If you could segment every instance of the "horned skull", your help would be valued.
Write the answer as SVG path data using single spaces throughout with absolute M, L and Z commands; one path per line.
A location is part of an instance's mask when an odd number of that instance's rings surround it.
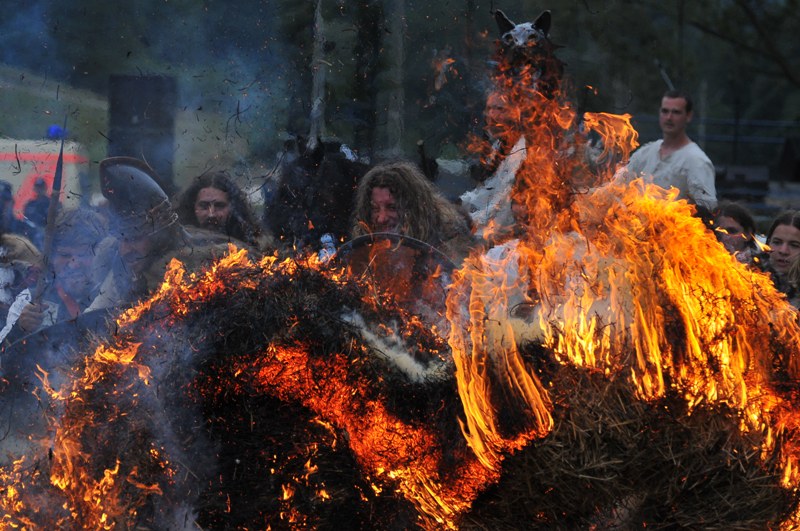
M 495 10 L 495 18 L 501 33 L 501 40 L 504 45 L 510 47 L 519 47 L 534 46 L 544 39 L 548 37 L 551 21 L 551 15 L 549 10 L 542 12 L 534 22 L 528 22 L 516 24 L 512 21 L 500 10 Z

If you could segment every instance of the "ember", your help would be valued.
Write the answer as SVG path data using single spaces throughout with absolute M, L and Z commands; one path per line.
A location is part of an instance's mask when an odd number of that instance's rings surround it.
M 510 36 L 500 48 L 495 97 L 507 105 L 506 144 L 518 148 L 497 169 L 504 186 L 487 186 L 471 199 L 508 194 L 475 215 L 487 240 L 500 244 L 495 250 L 477 249 L 457 271 L 431 266 L 423 294 L 408 301 L 409 278 L 382 271 L 396 298 L 339 263 L 321 264 L 315 256 L 281 261 L 271 256 L 255 262 L 237 248 L 202 274 L 189 274 L 173 262 L 160 291 L 118 318 L 106 337 L 94 338 L 85 360 L 53 383 L 46 367 L 40 369 L 44 418 L 21 422 L 2 473 L 3 528 L 292 528 L 423 529 L 540 527 L 545 528 L 790 528 L 798 523 L 797 355 L 800 330 L 795 313 L 766 277 L 737 263 L 675 194 L 637 180 L 630 185 L 616 179 L 617 162 L 626 160 L 637 139 L 628 117 L 600 114 L 577 117 L 560 80 L 561 67 L 547 38 L 550 14 L 521 29 L 502 17 Z M 525 211 L 511 240 L 501 220 L 510 198 Z M 602 137 L 602 150 L 590 144 L 578 126 L 579 119 Z M 444 302 L 430 292 L 452 275 Z M 374 263 L 374 246 L 364 261 Z

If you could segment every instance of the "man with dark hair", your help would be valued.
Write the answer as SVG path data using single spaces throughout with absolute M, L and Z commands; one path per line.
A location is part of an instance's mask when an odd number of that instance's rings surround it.
M 230 237 L 255 247 L 260 247 L 262 231 L 242 189 L 234 182 L 225 171 L 201 174 L 180 196 L 176 210 L 181 224 L 190 225 L 222 233 Z
M 109 271 L 102 283 L 97 296 L 88 310 L 131 304 L 146 296 L 158 287 L 163 280 L 167 266 L 173 258 L 178 259 L 188 271 L 196 270 L 223 256 L 228 251 L 228 238 L 220 233 L 182 226 L 164 190 L 158 184 L 158 176 L 145 162 L 129 157 L 113 157 L 101 161 L 99 168 L 102 194 L 108 199 L 111 216 L 110 230 L 117 240 L 116 252 L 111 253 Z
M 662 98 L 659 114 L 659 124 L 664 138 L 644 145 L 632 155 L 628 164 L 628 178 L 643 177 L 666 189 L 673 187 L 679 190 L 678 199 L 685 199 L 692 203 L 713 211 L 717 203 L 714 166 L 708 157 L 699 146 L 688 137 L 686 129 L 693 116 L 693 105 L 690 96 L 684 92 L 671 90 L 666 92 Z

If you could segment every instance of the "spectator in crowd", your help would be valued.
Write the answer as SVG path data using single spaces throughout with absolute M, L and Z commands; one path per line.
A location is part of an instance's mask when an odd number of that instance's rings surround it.
M 39 227 L 45 227 L 47 223 L 48 210 L 50 202 L 50 198 L 47 194 L 47 187 L 46 182 L 43 178 L 39 177 L 34 181 L 34 196 L 25 204 L 23 212 L 25 218 Z
M 32 229 L 35 229 L 32 223 L 21 220 L 14 215 L 14 197 L 12 185 L 8 181 L 0 180 L 0 233 L 6 234 L 10 233 L 24 236 L 28 239 L 32 240 L 30 237 Z
M 29 289 L 35 286 L 40 277 L 43 267 L 41 253 L 31 241 L 18 234 L 0 232 L 0 342 L 9 341 L 8 337 L 14 326 L 22 310 L 30 300 L 30 293 Z
M 408 162 L 393 162 L 376 165 L 360 180 L 356 193 L 355 207 L 350 234 L 354 237 L 366 234 L 383 232 L 399 234 L 419 240 L 439 249 L 457 264 L 467 255 L 471 239 L 468 217 L 438 192 L 417 166 Z
M 792 268 L 800 258 L 800 212 L 793 210 L 788 210 L 777 216 L 767 232 L 768 259 L 764 269 L 771 274 L 776 287 L 780 291 L 786 294 L 790 301 L 797 307 L 800 302 L 800 292 L 797 285 L 793 285 L 789 273 Z
M 85 208 L 78 208 L 59 212 L 53 236 L 53 248 L 51 259 L 52 276 L 44 288 L 40 305 L 35 302 L 24 309 L 19 319 L 19 326 L 22 331 L 29 333 L 64 320 L 75 319 L 87 309 L 98 293 L 99 282 L 103 279 L 103 273 L 97 269 L 99 264 L 95 260 L 99 253 L 106 235 L 106 229 L 101 218 L 92 210 Z
M 712 226 L 717 237 L 729 252 L 735 256 L 739 262 L 749 265 L 753 265 L 760 252 L 759 246 L 755 239 L 756 225 L 753 216 L 745 207 L 737 203 L 728 201 L 721 201 L 715 210 Z
M 99 289 L 98 295 L 87 310 L 91 310 L 131 304 L 148 295 L 162 283 L 168 263 L 174 258 L 182 262 L 187 271 L 197 270 L 227 253 L 229 237 L 219 233 L 181 225 L 177 215 L 164 191 L 158 184 L 158 176 L 145 162 L 129 157 L 113 157 L 101 161 L 99 168 L 102 192 L 108 201 L 111 218 L 110 230 L 115 236 L 118 244 L 110 259 L 109 271 Z
M 800 309 L 800 259 L 795 259 L 786 275 L 786 283 L 789 288 L 785 291 L 789 302 L 795 309 Z
M 263 248 L 267 243 L 262 230 L 243 191 L 230 177 L 225 171 L 201 174 L 180 196 L 176 210 L 181 223 L 219 232 L 259 249 Z
M 714 166 L 708 157 L 698 145 L 689 138 L 686 129 L 693 117 L 693 104 L 689 95 L 680 91 L 670 90 L 662 97 L 659 115 L 659 123 L 662 133 L 662 139 L 644 145 L 633 153 L 627 166 L 626 178 L 643 177 L 666 189 L 673 187 L 679 190 L 678 199 L 685 199 L 692 203 L 712 211 L 717 205 Z

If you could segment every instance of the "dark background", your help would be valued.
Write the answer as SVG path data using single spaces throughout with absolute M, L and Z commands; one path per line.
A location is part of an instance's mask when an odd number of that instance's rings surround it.
M 309 134 L 314 73 L 324 73 L 322 135 L 342 141 L 366 158 L 389 152 L 417 158 L 417 142 L 423 140 L 428 155 L 461 160 L 467 135 L 480 129 L 486 78 L 497 32 L 491 10 L 501 8 L 515 23 L 534 19 L 544 8 L 553 11 L 552 41 L 563 46 L 558 54 L 566 63 L 572 96 L 579 110 L 632 114 L 642 143 L 659 137 L 656 112 L 667 81 L 694 94 L 696 111 L 690 134 L 705 149 L 719 170 L 720 189 L 761 190 L 749 200 L 771 202 L 766 180 L 783 188 L 782 200 L 792 196 L 791 184 L 800 178 L 800 149 L 789 139 L 800 137 L 800 6 L 798 1 L 602 1 L 516 2 L 386 0 L 382 1 L 184 0 L 145 0 L 110 2 L 98 0 L 3 2 L 0 42 L 0 82 L 2 86 L 0 135 L 16 138 L 42 138 L 49 125 L 68 119 L 69 137 L 86 145 L 95 161 L 116 150 L 108 143 L 124 137 L 109 110 L 109 98 L 125 102 L 125 87 L 120 93 L 119 76 L 166 78 L 168 113 L 161 136 L 177 182 L 218 165 L 245 175 L 262 175 L 273 167 L 288 135 Z M 146 89 L 130 88 L 132 102 Z M 440 71 L 436 65 L 446 58 L 453 62 Z M 156 87 L 152 101 L 164 104 Z

